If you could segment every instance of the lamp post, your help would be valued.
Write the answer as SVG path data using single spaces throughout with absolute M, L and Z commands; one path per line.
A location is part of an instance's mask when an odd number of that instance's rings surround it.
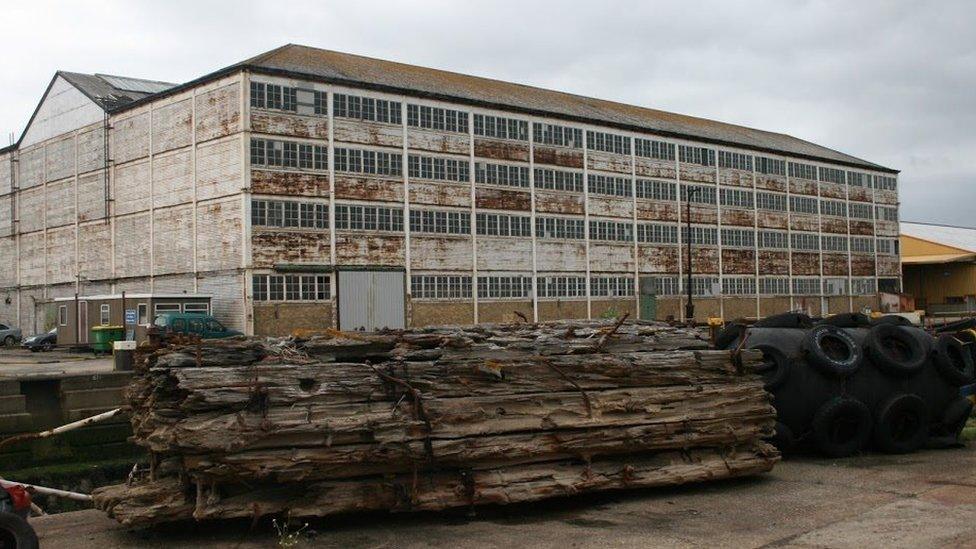
M 687 301 L 685 307 L 685 315 L 686 321 L 690 324 L 694 324 L 694 310 L 692 284 L 692 253 L 691 216 L 690 214 L 691 198 L 695 193 L 701 193 L 701 187 L 686 187 L 685 186 L 686 215 L 686 221 L 687 231 L 686 235 L 687 265 Z

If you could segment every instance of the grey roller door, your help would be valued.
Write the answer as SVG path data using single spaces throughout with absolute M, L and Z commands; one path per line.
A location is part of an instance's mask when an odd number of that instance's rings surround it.
M 338 275 L 339 330 L 364 330 L 371 331 L 382 328 L 405 328 L 405 306 L 404 301 L 405 285 L 405 276 L 404 272 L 388 271 L 339 271 Z

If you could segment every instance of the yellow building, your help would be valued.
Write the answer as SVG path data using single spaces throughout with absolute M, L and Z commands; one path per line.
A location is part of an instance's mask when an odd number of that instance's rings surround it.
M 924 310 L 930 316 L 962 316 L 976 313 L 976 228 L 959 227 L 931 224 L 902 222 L 900 238 L 903 276 L 903 291 L 914 296 L 917 309 Z

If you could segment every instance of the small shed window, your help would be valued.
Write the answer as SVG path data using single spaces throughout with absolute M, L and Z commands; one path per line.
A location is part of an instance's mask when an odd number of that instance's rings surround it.
M 187 313 L 198 313 L 209 314 L 209 303 L 201 303 L 183 303 L 183 311 Z
M 163 313 L 177 312 L 181 312 L 181 307 L 179 303 L 157 303 L 154 308 L 157 315 Z
M 148 325 L 148 305 L 145 303 L 140 303 L 137 305 L 138 315 L 138 325 Z
M 100 307 L 100 324 L 103 326 L 109 325 L 110 321 L 111 306 L 108 304 L 102 304 Z
M 68 318 L 67 309 L 67 305 L 60 305 L 58 311 L 58 326 L 67 326 L 67 316 Z

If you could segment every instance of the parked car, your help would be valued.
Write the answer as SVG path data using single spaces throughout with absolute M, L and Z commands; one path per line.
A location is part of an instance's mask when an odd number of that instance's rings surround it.
M 22 343 L 21 346 L 33 352 L 42 351 L 51 351 L 57 343 L 57 327 L 47 332 L 27 337 Z
M 7 347 L 13 347 L 21 341 L 22 337 L 22 333 L 20 329 L 12 328 L 4 324 L 0 324 L 0 343 Z
M 228 329 L 211 315 L 200 313 L 177 313 L 163 313 L 156 316 L 154 320 L 154 325 L 165 334 L 177 333 L 197 335 L 204 339 L 216 339 L 244 335 L 240 332 Z

